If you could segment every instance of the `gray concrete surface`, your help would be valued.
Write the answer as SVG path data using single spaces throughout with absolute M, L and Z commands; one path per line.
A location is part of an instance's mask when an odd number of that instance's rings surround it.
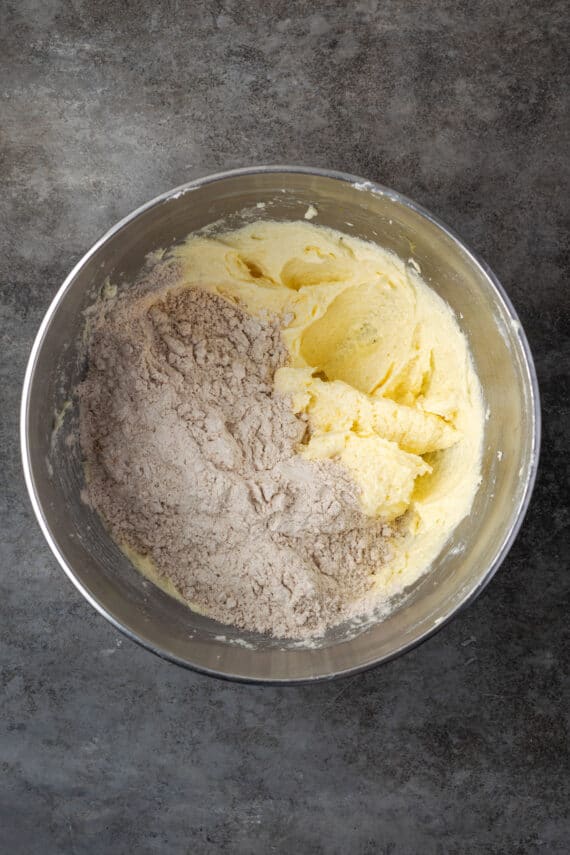
M 568 211 L 568 117 L 564 83 L 567 10 L 562 2 L 361 0 L 357 2 L 152 2 L 148 0 L 3 0 L 0 55 L 2 153 L 1 300 L 1 537 L 0 852 L 33 855 L 57 853 L 385 853 L 430 855 L 568 852 L 568 512 L 568 246 L 562 223 Z M 540 479 L 523 531 L 499 574 L 479 601 L 427 644 L 397 662 L 343 682 L 288 690 L 228 685 L 169 666 L 126 640 L 90 609 L 56 566 L 34 521 L 22 481 L 17 438 L 19 396 L 26 357 L 43 313 L 66 272 L 100 233 L 135 206 L 201 170 L 261 161 L 326 165 L 374 178 L 413 197 L 451 224 L 496 269 L 519 311 L 535 353 L 543 398 L 545 433 Z

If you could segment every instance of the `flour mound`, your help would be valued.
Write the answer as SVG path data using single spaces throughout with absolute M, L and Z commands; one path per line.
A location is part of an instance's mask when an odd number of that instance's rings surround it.
M 87 464 L 89 501 L 104 519 L 113 537 L 153 560 L 158 575 L 170 579 L 184 599 L 217 620 L 276 636 L 304 639 L 367 609 L 374 575 L 387 557 L 391 530 L 361 513 L 354 484 L 338 463 L 307 461 L 295 452 L 306 431 L 306 423 L 293 414 L 289 401 L 273 392 L 273 375 L 288 359 L 277 318 L 255 319 L 227 300 L 200 289 L 176 287 L 179 272 L 173 265 L 161 279 L 143 282 L 129 294 L 105 301 L 92 320 L 87 377 L 79 389 L 81 442 Z

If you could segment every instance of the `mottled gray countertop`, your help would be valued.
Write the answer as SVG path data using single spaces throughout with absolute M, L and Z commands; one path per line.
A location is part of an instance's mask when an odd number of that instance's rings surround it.
M 129 0 L 4 0 L 1 5 L 2 226 L 1 231 L 1 540 L 0 851 L 8 853 L 260 853 L 435 853 L 567 853 L 569 782 L 564 770 L 568 700 L 568 510 L 563 489 L 568 483 L 568 255 L 562 221 L 568 212 L 568 107 L 564 90 L 566 8 L 563 2 L 361 0 L 317 3 L 276 0 L 255 3 Z M 535 354 L 545 417 L 541 472 L 525 525 L 504 566 L 479 601 L 430 641 L 396 662 L 342 682 L 292 689 L 251 687 L 220 682 L 170 666 L 122 637 L 84 601 L 55 563 L 34 520 L 23 483 L 17 437 L 19 400 L 24 367 L 35 331 L 61 280 L 97 236 L 134 207 L 200 171 L 257 162 L 305 163 L 341 169 L 380 181 L 418 200 L 455 228 L 495 269 L 519 312 Z

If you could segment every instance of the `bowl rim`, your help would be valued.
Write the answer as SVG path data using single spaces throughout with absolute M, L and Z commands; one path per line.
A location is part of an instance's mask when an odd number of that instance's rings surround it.
M 487 263 L 475 252 L 469 248 L 457 233 L 431 212 L 408 197 L 377 182 L 337 170 L 301 165 L 264 164 L 257 166 L 249 166 L 205 174 L 160 194 L 133 210 L 103 233 L 73 267 L 55 294 L 43 318 L 35 337 L 25 371 L 20 410 L 20 446 L 24 478 L 34 513 L 48 546 L 66 575 L 91 606 L 125 636 L 161 658 L 198 673 L 240 683 L 277 686 L 311 684 L 354 675 L 390 661 L 417 647 L 437 633 L 480 595 L 499 569 L 517 537 L 527 512 L 536 480 L 539 462 L 541 433 L 541 415 L 539 386 L 531 350 L 523 327 L 511 301 L 499 280 Z M 351 184 L 354 189 L 386 197 L 410 209 L 433 224 L 458 246 L 489 281 L 505 311 L 517 329 L 529 393 L 532 401 L 530 459 L 523 490 L 513 524 L 506 533 L 493 561 L 474 586 L 449 613 L 414 639 L 386 654 L 339 671 L 319 673 L 308 677 L 272 677 L 246 676 L 206 667 L 170 653 L 124 624 L 92 595 L 66 560 L 46 520 L 36 488 L 31 461 L 28 430 L 30 407 L 30 395 L 39 353 L 52 320 L 77 275 L 99 249 L 125 226 L 150 209 L 211 183 L 261 173 L 301 174 L 326 178 Z

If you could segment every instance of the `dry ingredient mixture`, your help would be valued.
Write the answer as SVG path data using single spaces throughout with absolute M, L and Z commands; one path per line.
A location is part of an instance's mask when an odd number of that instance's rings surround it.
M 391 528 L 360 513 L 354 482 L 332 462 L 312 463 L 295 454 L 307 423 L 293 414 L 289 401 L 273 392 L 273 372 L 288 360 L 277 321 L 252 319 L 239 307 L 195 287 L 134 299 L 132 295 L 109 304 L 96 321 L 90 345 L 90 373 L 81 389 L 83 450 L 89 463 L 89 499 L 106 520 L 115 538 L 150 557 L 160 572 L 167 575 L 185 599 L 218 620 L 285 637 L 312 634 L 354 614 L 355 601 L 366 596 L 372 585 L 371 573 L 383 563 Z M 172 285 L 177 281 L 177 270 L 171 267 Z
M 377 608 L 412 579 L 411 537 L 421 530 L 422 491 L 414 508 L 410 492 L 435 470 L 435 495 L 446 466 L 438 466 L 437 455 L 458 442 L 459 433 L 442 416 L 399 403 L 397 394 L 379 396 L 352 379 L 346 367 L 329 368 L 342 350 L 337 321 L 333 329 L 334 354 L 319 328 L 306 340 L 322 364 L 296 368 L 286 331 L 301 314 L 300 301 L 328 283 L 333 295 L 343 295 L 333 269 L 317 272 L 323 254 L 283 271 L 282 281 L 268 274 L 261 256 L 239 256 L 237 274 L 234 249 L 222 240 L 205 238 L 205 255 L 177 257 L 151 263 L 136 286 L 117 296 L 111 288 L 91 316 L 87 376 L 79 391 L 81 443 L 86 462 L 88 500 L 105 521 L 115 540 L 193 607 L 222 622 L 281 637 L 304 638 L 321 634 L 330 626 Z M 206 279 L 211 245 L 224 256 L 230 285 L 213 287 L 223 279 L 212 255 L 213 280 Z M 324 230 L 298 223 L 311 251 Z M 263 224 L 252 238 L 262 245 L 264 228 L 277 229 L 279 239 L 288 237 L 278 224 Z M 265 287 L 259 306 L 238 290 L 245 285 L 255 293 Z M 294 302 L 275 305 L 277 291 L 288 287 Z M 306 287 L 297 279 L 313 263 Z M 383 471 L 390 482 L 378 493 Z M 397 560 L 410 572 L 398 576 Z M 348 277 L 346 260 L 340 259 L 342 275 Z M 322 305 L 335 309 L 330 295 Z M 336 257 L 329 251 L 324 267 Z

